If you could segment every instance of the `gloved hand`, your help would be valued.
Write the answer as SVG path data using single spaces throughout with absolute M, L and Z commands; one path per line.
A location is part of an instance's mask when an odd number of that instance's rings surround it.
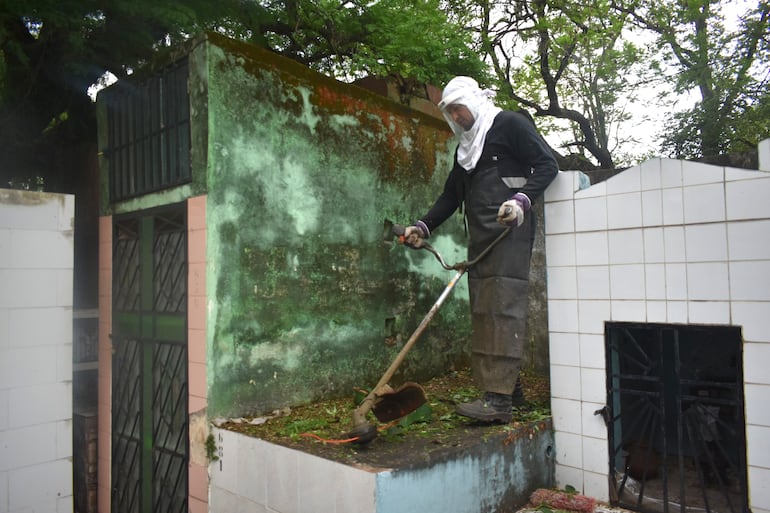
M 525 212 L 528 211 L 531 205 L 529 198 L 524 193 L 516 193 L 513 198 L 502 203 L 499 208 L 497 216 L 497 222 L 504 226 L 509 226 L 518 227 L 522 225 L 524 221 Z
M 426 224 L 421 221 L 417 221 L 414 225 L 406 227 L 404 233 L 404 244 L 413 249 L 418 249 L 422 247 L 425 239 L 430 237 L 430 232 Z

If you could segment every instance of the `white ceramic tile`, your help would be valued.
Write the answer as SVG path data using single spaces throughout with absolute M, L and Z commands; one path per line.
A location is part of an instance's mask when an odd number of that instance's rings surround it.
M 668 321 L 667 306 L 666 301 L 647 301 L 646 304 L 647 322 L 652 323 L 664 323 Z
M 8 485 L 8 473 L 6 472 L 0 471 L 0 511 L 9 511 L 8 498 L 9 494 Z
M 272 444 L 267 452 L 270 463 L 269 471 L 266 476 L 267 492 L 266 505 L 269 509 L 289 513 L 297 513 L 299 509 L 299 491 L 297 477 L 299 469 L 300 452 L 277 446 Z
M 610 287 L 610 275 L 608 266 L 585 266 L 577 268 L 577 297 L 582 300 L 589 299 L 605 299 L 609 297 Z
M 727 301 L 688 301 L 688 319 L 690 323 L 703 324 L 720 324 L 724 325 L 730 323 L 730 303 Z
M 760 261 L 745 261 L 733 262 L 729 263 L 730 281 L 729 285 L 731 298 L 738 301 L 770 301 L 770 260 L 764 260 Z
M 663 228 L 643 228 L 644 250 L 645 263 L 661 263 L 665 261 L 664 240 L 663 233 Z
M 335 495 L 329 492 L 335 489 L 337 478 L 337 468 L 341 464 L 304 453 L 301 457 L 301 463 L 298 468 L 297 483 L 299 494 L 298 511 L 302 513 L 312 513 L 322 511 L 335 512 Z
M 707 300 L 714 301 L 724 301 L 730 299 L 730 282 L 728 274 L 728 264 L 725 262 L 712 262 L 710 263 L 691 263 L 687 265 L 687 277 L 688 299 L 692 300 L 701 301 Z
M 743 372 L 745 383 L 770 385 L 770 372 L 768 372 L 768 362 L 770 362 L 770 343 L 750 342 L 744 342 L 743 349 Z
M 641 200 L 642 204 L 642 226 L 658 226 L 663 224 L 663 206 L 662 202 L 663 195 L 661 189 L 655 189 L 647 191 L 643 191 Z
M 551 394 L 552 398 L 556 398 L 580 400 L 580 367 L 550 364 L 550 378 Z
M 665 264 L 648 264 L 644 266 L 645 278 L 645 298 L 648 300 L 662 300 L 666 299 L 666 287 Z
M 582 493 L 599 501 L 609 503 L 609 487 L 606 473 L 602 473 L 584 472 L 584 486 Z
M 604 324 L 611 318 L 610 307 L 610 302 L 606 300 L 581 300 L 578 305 L 579 323 L 579 330 L 581 334 L 600 334 L 604 333 Z
M 758 384 L 747 384 L 745 386 L 745 417 L 746 423 L 761 426 L 770 426 L 770 410 L 767 406 L 770 402 L 770 385 Z
M 335 508 L 335 513 L 375 513 L 376 509 L 375 499 L 376 491 L 376 484 L 375 475 L 347 465 L 338 465 L 336 473 L 339 479 L 334 489 L 336 510 Z
M 663 232 L 665 259 L 667 263 L 683 262 L 687 261 L 684 226 L 674 226 L 672 227 L 665 227 Z
M 54 307 L 50 308 L 13 308 L 13 313 L 8 320 L 8 335 L 14 347 L 48 346 L 64 344 L 66 339 L 61 332 L 64 326 L 71 325 L 72 313 L 70 309 Z
M 577 271 L 575 267 L 549 267 L 547 270 L 547 297 L 553 299 L 577 299 Z
M 770 201 L 766 201 L 770 194 L 770 177 L 762 174 L 762 178 L 735 182 L 728 182 L 726 185 L 726 216 L 728 221 L 747 219 L 766 219 L 770 218 Z
M 9 263 L 10 267 L 17 269 L 71 269 L 73 265 L 73 239 L 71 235 L 55 231 L 12 230 Z
M 551 333 L 549 337 L 549 355 L 550 363 L 555 365 L 580 366 L 580 347 L 578 334 L 572 333 Z
M 548 307 L 549 312 L 548 321 L 549 331 L 555 332 L 574 333 L 578 333 L 578 313 L 576 300 L 548 300 Z
M 588 472 L 600 473 L 607 474 L 609 470 L 608 463 L 609 458 L 608 453 L 608 445 L 606 440 L 583 436 L 583 469 Z
M 770 303 L 766 302 L 742 302 L 733 300 L 731 303 L 731 310 L 732 324 L 742 327 L 744 341 L 745 340 L 756 342 L 770 342 L 770 314 Z
M 581 402 L 576 400 L 570 400 L 566 399 L 554 398 L 551 402 L 551 410 L 554 426 L 554 430 L 569 433 L 581 435 Z
M 0 439 L 3 443 L 2 460 L 0 464 L 0 471 L 6 471 L 16 469 L 30 465 L 35 465 L 56 460 L 57 449 L 56 444 L 56 423 L 46 423 L 27 426 L 23 428 L 6 431 L 0 434 Z
M 9 501 L 10 511 L 18 512 L 54 512 L 56 508 L 56 497 L 72 497 L 72 460 L 62 459 L 16 469 L 8 474 Z
M 688 317 L 687 301 L 673 301 L 669 300 L 667 303 L 667 322 L 672 323 L 688 323 Z
M 547 266 L 570 266 L 575 265 L 576 260 L 575 243 L 575 234 L 560 234 L 558 235 L 549 235 L 545 237 L 546 253 Z
M 680 160 L 668 159 L 661 159 L 661 186 L 664 188 L 681 187 L 683 183 L 682 174 L 682 165 Z
M 57 363 L 55 346 L 34 346 L 32 347 L 18 347 L 8 352 L 4 361 L 0 362 L 0 388 L 8 389 L 52 384 L 57 383 L 56 377 Z M 36 405 L 42 407 L 54 406 L 47 403 Z
M 724 167 L 713 165 L 689 161 L 682 161 L 683 186 L 707 184 L 714 183 L 720 183 L 724 181 Z
M 574 204 L 575 214 L 575 227 L 578 232 L 586 231 L 605 230 L 608 225 L 608 200 L 603 196 L 583 199 L 576 199 Z
M 642 215 L 641 192 L 629 193 L 607 196 L 607 211 L 608 229 L 636 228 L 642 226 Z
M 555 466 L 555 486 L 561 489 L 571 487 L 582 493 L 583 491 L 583 476 L 584 472 L 578 468 L 557 463 Z
M 544 199 L 546 203 L 554 201 L 558 201 L 572 198 L 575 190 L 577 190 L 575 184 L 577 172 L 573 171 L 560 171 L 545 191 L 544 195 Z
M 640 190 L 641 186 L 640 166 L 633 166 L 613 176 L 607 180 L 607 194 L 609 195 L 632 192 L 636 192 Z
M 662 190 L 662 208 L 663 212 L 662 219 L 664 225 L 679 225 L 683 223 L 684 219 L 683 192 L 681 188 L 672 188 Z
M 748 470 L 749 503 L 752 513 L 756 513 L 758 509 L 770 510 L 770 469 L 761 467 L 751 466 Z
M 646 161 L 641 164 L 641 187 L 643 191 L 661 188 L 661 158 L 655 158 L 650 160 Z
M 576 434 L 557 431 L 554 434 L 555 455 L 556 454 L 555 462 L 559 464 L 577 468 L 582 468 L 583 461 L 582 458 L 582 437 Z
M 666 264 L 665 268 L 666 272 L 666 299 L 670 301 L 687 300 L 687 273 L 686 264 L 676 264 Z
M 546 203 L 544 207 L 544 215 L 546 234 L 563 233 L 572 233 L 574 230 L 574 218 L 573 201 L 560 201 L 556 202 Z
M 764 426 L 754 426 L 750 425 L 746 427 L 747 435 L 747 445 L 746 452 L 749 465 L 770 468 L 770 427 Z
M 9 414 L 8 410 L 9 406 L 9 390 L 0 387 L 0 433 L 9 429 Z M 5 356 L 0 350 L 0 359 Z M 4 447 L 1 444 L 0 447 Z M 0 461 L 2 461 L 1 457 Z
M 646 305 L 644 301 L 626 300 L 613 300 L 611 303 L 611 310 L 612 320 L 618 322 L 624 321 L 631 322 L 642 322 L 646 320 Z
M 606 366 L 605 353 L 605 343 L 604 334 L 585 334 L 581 333 L 579 338 L 580 344 L 580 366 L 586 368 L 595 368 L 604 370 Z
M 770 139 L 764 139 L 758 143 L 757 147 L 758 155 L 758 169 L 764 171 L 770 171 Z
M 684 187 L 683 192 L 684 216 L 684 222 L 689 224 L 696 223 L 719 222 L 725 220 L 725 216 L 724 187 L 722 183 Z
M 235 492 L 240 496 L 254 503 L 266 505 L 267 501 L 267 476 L 272 470 L 272 444 L 264 441 L 241 435 L 237 435 L 238 442 L 236 460 L 237 470 L 237 478 Z
M 598 439 L 604 442 L 604 451 L 607 451 L 607 427 L 602 414 L 598 413 L 605 405 L 605 403 L 582 402 L 581 406 L 582 428 L 582 434 L 587 437 Z
M 727 231 L 724 223 L 715 223 L 713 224 L 698 224 L 685 226 L 685 249 L 688 262 L 727 261 Z
M 622 230 L 613 230 L 608 232 L 609 257 L 611 264 L 638 264 L 644 262 L 644 246 L 643 231 L 640 229 L 626 229 Z
M 725 168 L 725 181 L 728 182 L 761 179 L 767 174 L 757 170 L 742 168 L 734 168 L 729 166 Z
M 580 266 L 603 265 L 609 263 L 608 235 L 606 231 L 597 231 L 599 232 L 579 233 L 575 234 L 575 246 L 576 264 Z
M 586 402 L 601 403 L 606 403 L 607 399 L 606 384 L 606 371 L 599 369 L 581 368 L 581 400 Z
M 57 284 L 57 270 L 26 269 L 6 270 L 0 269 L 0 282 L 3 286 L 0 290 L 0 308 L 51 307 L 57 306 L 58 298 L 58 289 L 51 284 Z
M 645 298 L 645 268 L 643 264 L 634 264 L 630 265 L 610 265 L 610 297 L 614 300 L 636 300 Z
M 71 382 L 56 383 L 39 385 L 20 388 L 14 388 L 9 391 L 9 422 L 11 428 L 21 427 L 67 419 L 71 418 L 72 412 L 72 391 Z
M 602 197 L 606 196 L 607 192 L 607 185 L 605 181 L 600 182 L 591 186 L 587 189 L 580 190 L 575 193 L 575 199 L 583 199 L 597 197 Z
M 770 237 L 766 236 L 770 233 L 770 220 L 759 220 L 757 221 L 749 221 L 733 222 L 727 223 L 727 234 L 729 253 L 730 260 L 752 260 L 767 259 L 770 255 Z

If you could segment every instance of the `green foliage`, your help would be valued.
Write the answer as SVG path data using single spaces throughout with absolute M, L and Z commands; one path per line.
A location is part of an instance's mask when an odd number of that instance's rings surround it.
M 219 458 L 217 454 L 217 448 L 215 438 L 213 434 L 209 434 L 205 441 L 205 448 L 208 460 L 212 462 L 218 460 Z
M 663 146 L 670 156 L 693 158 L 717 155 L 750 147 L 767 134 L 767 124 L 753 121 L 765 113 L 763 106 L 767 102 L 768 88 L 766 71 L 770 62 L 770 1 L 758 0 L 740 16 L 735 25 L 728 25 L 723 14 L 722 5 L 731 3 L 714 0 L 691 0 L 687 2 L 665 3 L 649 0 L 633 1 L 623 9 L 632 14 L 635 24 L 656 35 L 656 44 L 663 59 L 656 65 L 669 73 L 673 93 L 696 93 L 698 100 L 694 106 L 679 112 L 667 123 Z

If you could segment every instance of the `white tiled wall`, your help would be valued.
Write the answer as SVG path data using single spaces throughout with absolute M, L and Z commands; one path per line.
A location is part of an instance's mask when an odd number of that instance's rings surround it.
M 770 139 L 759 144 L 760 172 L 665 159 L 653 159 L 581 191 L 578 172 L 562 172 L 545 193 L 545 221 L 548 280 L 552 407 L 555 432 L 557 486 L 572 486 L 602 500 L 608 500 L 609 457 L 606 426 L 596 413 L 606 401 L 604 321 L 717 324 L 742 326 L 744 341 L 745 404 L 750 502 L 753 511 L 770 512 L 770 391 L 770 200 Z
M 60 513 L 72 511 L 72 389 L 72 285 L 74 196 L 0 189 L 0 513 L 39 511 Z
M 376 473 L 359 470 L 355 468 L 226 430 L 214 429 L 214 435 L 221 450 L 218 461 L 213 462 L 210 467 L 210 492 L 209 503 L 210 511 L 220 513 L 310 513 L 323 512 L 346 513 L 366 513 L 375 511 L 375 487 Z M 312 497 L 312 504 L 306 501 Z

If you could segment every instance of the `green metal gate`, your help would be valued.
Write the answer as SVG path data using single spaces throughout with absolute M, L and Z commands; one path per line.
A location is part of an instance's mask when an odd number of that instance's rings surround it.
M 113 235 L 112 394 L 112 513 L 182 513 L 188 510 L 188 448 L 187 299 L 186 215 L 184 205 L 174 206 L 115 218 Z

